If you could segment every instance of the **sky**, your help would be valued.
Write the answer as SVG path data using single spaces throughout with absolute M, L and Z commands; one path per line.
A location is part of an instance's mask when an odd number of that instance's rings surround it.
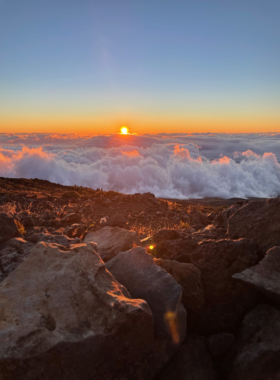
M 199 133 L 203 132 L 236 133 L 280 132 L 280 0 L 73 0 L 0 0 L 0 133 L 54 133 L 115 134 L 121 126 L 126 124 L 131 132 L 140 134 L 151 133 Z

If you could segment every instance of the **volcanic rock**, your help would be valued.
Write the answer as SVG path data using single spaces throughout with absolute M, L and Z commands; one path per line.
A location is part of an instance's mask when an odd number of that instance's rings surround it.
M 67 191 L 62 194 L 61 197 L 65 199 L 72 200 L 78 200 L 81 196 L 77 192 L 72 190 L 73 191 L 69 190 L 71 191 Z
M 13 270 L 17 268 L 19 264 L 23 262 L 24 258 L 29 254 L 34 245 L 34 244 L 28 242 L 21 238 L 13 238 L 9 240 L 0 244 L 0 282 L 10 274 Z
M 136 232 L 130 231 L 116 227 L 104 227 L 99 230 L 88 234 L 84 240 L 85 243 L 89 242 L 93 242 L 97 243 L 97 249 L 99 254 L 104 261 L 108 261 L 121 252 L 127 251 L 133 247 L 141 245 L 141 243 Z
M 155 263 L 164 269 L 181 285 L 183 290 L 182 297 L 182 302 L 186 309 L 198 309 L 203 305 L 204 301 L 204 292 L 202 287 L 201 278 L 201 274 L 200 270 L 193 265 L 186 263 L 182 263 L 172 260 L 154 259 Z
M 26 261 L 0 284 L 0 371 L 2 379 L 16 380 L 61 379 L 73 380 L 82 379 L 86 380 L 95 379 L 111 380 L 116 379 L 152 379 L 163 360 L 151 357 L 150 353 L 153 342 L 153 318 L 147 303 L 142 300 L 131 299 L 127 290 L 119 284 L 107 270 L 91 243 L 78 245 L 67 251 L 61 251 L 57 245 L 41 243 L 34 248 Z
M 229 333 L 222 333 L 218 334 L 212 335 L 207 338 L 207 346 L 212 356 L 215 360 L 219 360 L 226 355 L 229 350 L 235 342 L 235 337 L 233 334 Z
M 153 255 L 158 258 L 161 258 L 169 260 L 175 260 L 183 262 L 190 262 L 190 256 L 193 251 L 198 247 L 197 241 L 190 236 L 189 237 L 172 240 L 163 241 L 156 245 L 155 249 L 153 251 Z
M 64 223 L 80 223 L 82 219 L 82 218 L 81 214 L 75 213 L 69 213 L 67 214 L 60 220 Z
M 67 246 L 71 244 L 75 244 L 80 243 L 80 239 L 76 238 L 72 239 L 64 235 L 55 235 L 44 233 L 36 233 L 26 237 L 26 240 L 33 243 L 37 243 L 42 242 L 59 244 L 60 245 Z
M 279 359 L 280 355 L 280 310 L 265 304 L 259 304 L 256 308 L 246 315 L 242 323 L 241 335 L 235 347 L 237 354 L 234 361 L 227 379 L 230 380 L 276 380 L 280 378 L 280 363 Z
M 227 331 L 233 329 L 246 313 L 254 307 L 256 303 L 257 292 L 245 285 L 232 279 L 232 275 L 250 267 L 256 264 L 258 260 L 258 245 L 249 239 L 242 239 L 235 241 L 225 239 L 217 241 L 205 241 L 191 254 L 191 263 L 200 269 L 205 298 L 205 304 L 198 310 L 190 310 L 188 317 L 189 327 L 200 333 L 213 334 Z
M 269 249 L 280 244 L 280 198 L 274 198 L 263 201 L 252 201 L 238 209 L 228 220 L 228 236 L 232 239 L 247 238 L 255 240 L 258 244 L 263 254 Z
M 8 240 L 12 238 L 20 235 L 17 227 L 13 218 L 10 216 L 4 213 L 0 213 L 0 243 Z
M 106 223 L 107 226 L 114 227 L 125 227 L 127 223 L 127 221 L 125 217 L 117 214 L 118 215 L 114 215 L 109 218 L 108 219 Z
M 267 253 L 263 260 L 256 266 L 247 269 L 240 273 L 236 273 L 233 277 L 235 279 L 240 280 L 245 283 L 252 286 L 266 295 L 273 299 L 279 303 L 280 301 L 280 246 L 269 249 Z
M 217 380 L 211 357 L 208 351 L 203 337 L 190 335 L 187 338 L 185 343 L 155 378 L 155 380 Z
M 153 240 L 154 244 L 158 244 L 159 243 L 167 240 L 171 240 L 178 239 L 180 236 L 178 232 L 179 231 L 168 229 L 161 229 L 153 235 Z
M 122 252 L 110 261 L 106 263 L 106 267 L 121 284 L 127 288 L 133 298 L 140 298 L 145 300 L 150 307 L 154 317 L 156 336 L 162 338 L 168 338 L 177 344 L 184 339 L 186 331 L 186 314 L 185 310 L 181 304 L 182 288 L 165 270 L 155 264 L 151 255 L 147 253 L 145 249 L 140 247 L 136 247 L 126 252 Z

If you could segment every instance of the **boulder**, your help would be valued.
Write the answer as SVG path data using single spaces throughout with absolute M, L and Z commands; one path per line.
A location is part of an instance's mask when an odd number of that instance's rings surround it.
M 255 240 L 258 244 L 263 254 L 264 255 L 267 250 L 275 246 L 280 245 L 280 198 L 274 198 L 263 201 L 252 201 L 238 209 L 228 220 L 228 236 L 232 239 L 247 238 Z
M 235 342 L 235 337 L 233 334 L 229 333 L 218 333 L 220 334 L 215 334 L 208 337 L 207 340 L 207 346 L 214 360 L 218 361 L 222 359 L 233 345 Z
M 141 243 L 136 232 L 130 231 L 116 227 L 104 227 L 99 230 L 88 234 L 87 234 L 84 240 L 85 243 L 89 242 L 93 242 L 97 243 L 97 249 L 99 254 L 104 261 L 107 261 L 111 259 L 121 252 L 127 251 L 133 247 L 141 245 Z
M 125 227 L 127 223 L 127 221 L 125 217 L 121 215 L 116 214 L 108 218 L 107 222 L 106 220 L 106 225 L 112 227 Z
M 278 380 L 280 377 L 280 363 L 279 359 L 280 355 L 280 311 L 271 306 L 264 304 L 259 304 L 256 308 L 246 315 L 242 323 L 242 327 L 240 337 L 235 346 L 233 352 L 237 352 L 232 365 L 227 367 L 228 373 L 227 380 Z
M 154 327 L 152 314 L 146 302 L 138 299 L 131 299 L 127 290 L 117 282 L 107 270 L 91 243 L 73 246 L 70 251 L 60 250 L 59 246 L 53 244 L 39 243 L 32 251 L 28 258 L 0 284 L 0 371 L 2 379 L 16 380 L 61 379 L 74 380 L 81 379 L 85 380 L 98 379 L 110 380 L 117 379 L 152 379 L 164 361 L 159 355 L 156 350 L 152 351 L 154 339 Z
M 208 351 L 203 337 L 190 335 L 187 338 L 185 343 L 155 378 L 155 380 L 217 380 L 211 357 Z
M 241 321 L 244 315 L 256 305 L 257 292 L 245 285 L 232 279 L 233 274 L 237 273 L 256 264 L 258 260 L 258 245 L 249 239 L 242 239 L 234 241 L 225 239 L 217 241 L 206 241 L 200 244 L 199 248 L 191 254 L 191 263 L 200 269 L 205 298 L 205 303 L 199 310 L 190 310 L 188 317 L 188 327 L 192 330 L 200 334 L 214 334 L 231 330 Z
M 0 243 L 8 240 L 12 238 L 20 235 L 17 227 L 13 218 L 10 216 L 4 213 L 0 213 Z
M 240 273 L 233 274 L 233 278 L 241 281 L 255 288 L 276 301 L 276 302 L 280 303 L 280 246 L 269 249 L 267 253 L 263 260 L 257 265 L 253 267 L 247 269 Z
M 155 264 L 151 255 L 147 253 L 145 249 L 141 247 L 136 247 L 126 252 L 122 252 L 110 261 L 106 263 L 106 267 L 113 275 L 130 293 L 133 298 L 140 298 L 145 300 L 148 304 L 153 314 L 155 323 L 155 332 L 157 337 L 169 340 L 177 345 L 184 340 L 186 329 L 186 313 L 181 303 L 182 291 L 182 287 L 163 269 Z
M 161 229 L 153 235 L 153 240 L 154 244 L 158 244 L 159 243 L 167 240 L 171 240 L 178 239 L 180 236 L 178 232 L 179 231 L 168 229 Z
M 69 213 L 67 214 L 60 220 L 64 223 L 72 223 L 70 224 L 76 223 L 80 223 L 82 219 L 82 218 L 81 214 L 77 213 Z
M 37 243 L 41 242 L 52 243 L 58 244 L 63 246 L 67 246 L 71 244 L 75 244 L 80 243 L 80 239 L 76 238 L 72 239 L 64 235 L 55 235 L 44 233 L 36 233 L 26 237 L 26 240 L 33 243 Z
M 204 293 L 201 281 L 201 271 L 192 264 L 187 263 L 183 263 L 172 260 L 154 259 L 155 263 L 167 271 L 182 287 L 183 292 L 182 295 L 182 303 L 186 309 L 199 309 L 203 305 L 204 301 Z
M 13 238 L 5 242 L 0 243 L 0 283 L 4 279 L 18 267 L 18 265 L 22 263 L 25 258 L 30 252 L 34 245 L 31 243 L 21 238 Z
M 153 251 L 153 254 L 155 257 L 170 260 L 175 260 L 183 262 L 190 262 L 190 256 L 193 251 L 198 247 L 198 242 L 190 236 L 189 237 L 172 240 L 160 241 L 162 242 L 158 243 Z

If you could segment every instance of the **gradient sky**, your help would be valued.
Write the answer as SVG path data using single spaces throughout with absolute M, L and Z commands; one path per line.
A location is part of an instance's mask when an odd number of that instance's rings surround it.
M 257 132 L 280 131 L 280 0 L 73 0 L 0 0 L 0 132 L 117 133 L 121 125 L 128 125 L 131 132 L 143 133 L 152 132 Z

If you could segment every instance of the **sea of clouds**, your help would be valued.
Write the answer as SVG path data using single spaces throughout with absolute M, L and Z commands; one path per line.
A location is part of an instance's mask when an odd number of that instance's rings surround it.
M 113 190 L 125 193 L 152 192 L 157 196 L 173 198 L 182 198 L 220 197 L 224 198 L 241 197 L 271 197 L 280 195 L 280 133 L 256 134 L 168 134 L 146 135 L 86 135 L 38 134 L 0 134 L 0 176 L 7 177 L 39 178 L 66 185 L 74 185 Z

